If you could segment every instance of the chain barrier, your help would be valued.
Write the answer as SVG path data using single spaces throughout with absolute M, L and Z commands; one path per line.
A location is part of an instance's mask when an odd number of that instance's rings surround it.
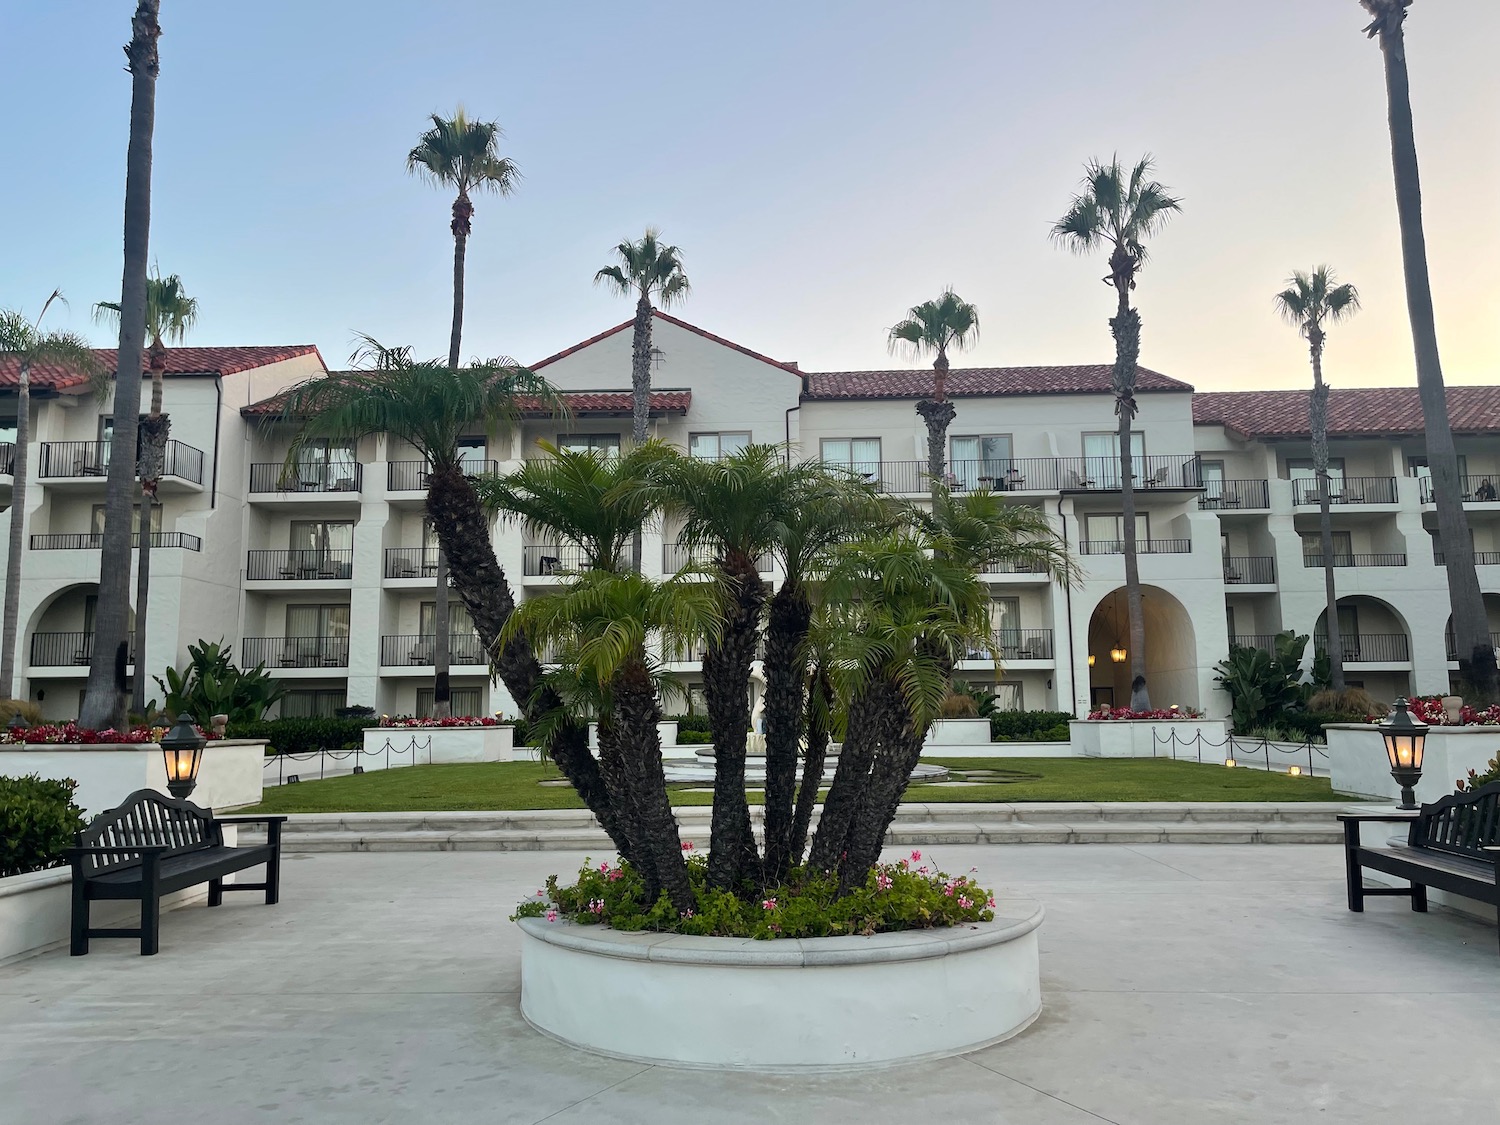
M 1252 761 L 1257 753 L 1263 755 L 1266 772 L 1276 772 L 1271 755 L 1273 751 L 1285 758 L 1307 758 L 1306 772 L 1310 776 L 1314 775 L 1320 758 L 1326 769 L 1328 758 L 1327 749 L 1306 738 L 1301 744 L 1280 744 L 1266 738 L 1250 739 L 1230 734 L 1221 742 L 1205 738 L 1202 728 L 1195 728 L 1193 738 L 1180 738 L 1176 729 L 1168 730 L 1164 735 L 1159 728 L 1153 728 L 1153 757 L 1168 756 L 1175 760 L 1179 759 L 1178 748 L 1184 749 L 1183 759 L 1188 758 L 1186 751 L 1196 749 L 1193 759 L 1203 764 L 1205 747 L 1220 752 L 1216 757 L 1227 765 L 1231 760 L 1238 765 L 1243 757 Z M 1159 755 L 1158 746 L 1169 746 L 1169 753 Z M 1302 769 L 1299 763 L 1288 763 Z
M 360 758 L 383 757 L 383 768 L 390 770 L 392 754 L 399 759 L 406 754 L 412 756 L 409 762 L 397 761 L 396 766 L 419 764 L 418 755 L 425 750 L 428 764 L 432 764 L 432 735 L 420 742 L 413 734 L 404 748 L 395 747 L 388 735 L 382 747 L 373 750 L 360 746 L 341 751 L 324 749 L 300 753 L 277 753 L 266 757 L 263 763 L 263 783 L 268 769 L 274 764 L 278 785 L 299 783 L 302 779 L 302 771 L 288 773 L 285 764 L 318 761 L 318 779 L 322 781 L 327 775 L 330 760 L 336 763 L 354 759 L 351 774 L 363 774 L 366 767 L 360 763 Z

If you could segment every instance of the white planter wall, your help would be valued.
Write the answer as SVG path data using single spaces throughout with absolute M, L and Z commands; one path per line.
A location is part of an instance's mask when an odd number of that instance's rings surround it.
M 1500 752 L 1500 727 L 1449 727 L 1435 726 L 1429 729 L 1425 744 L 1423 774 L 1414 791 L 1418 802 L 1433 802 L 1455 791 L 1457 779 L 1466 777 L 1470 767 L 1483 773 L 1488 762 Z M 1380 799 L 1399 799 L 1400 790 L 1391 776 L 1389 763 L 1378 727 L 1370 723 L 1325 726 L 1333 789 L 1339 792 Z
M 1087 757 L 1164 757 L 1196 760 L 1200 744 L 1204 761 L 1222 761 L 1228 751 L 1228 723 L 1221 719 L 1144 720 L 1075 720 L 1070 722 L 1070 741 L 1076 755 Z
M 924 753 L 938 753 L 940 748 L 954 747 L 960 753 L 964 747 L 987 746 L 991 743 L 991 725 L 988 718 L 936 719 L 931 725 L 924 744 Z
M 363 749 L 357 762 L 367 771 L 387 768 L 387 757 L 391 768 L 421 764 L 512 761 L 514 757 L 513 727 L 509 725 L 494 726 L 430 728 L 395 728 L 373 727 L 365 729 Z M 328 763 L 340 772 L 350 772 L 354 763 L 353 757 Z M 390 754 L 386 753 L 387 741 L 390 745 Z
M 148 788 L 169 795 L 162 751 L 157 744 L 108 744 L 86 745 L 41 744 L 18 746 L 7 744 L 0 751 L 0 776 L 21 776 L 33 774 L 52 779 L 71 778 L 79 783 L 75 801 L 89 817 L 115 807 L 132 792 Z M 259 803 L 262 791 L 262 764 L 266 742 L 259 740 L 219 740 L 208 743 L 203 752 L 197 785 L 190 799 L 205 808 L 226 809 Z

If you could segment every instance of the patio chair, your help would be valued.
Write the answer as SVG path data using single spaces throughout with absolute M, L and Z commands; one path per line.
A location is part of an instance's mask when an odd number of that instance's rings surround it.
M 1168 466 L 1163 466 L 1145 480 L 1144 485 L 1149 488 L 1159 487 L 1167 482 L 1169 471 Z

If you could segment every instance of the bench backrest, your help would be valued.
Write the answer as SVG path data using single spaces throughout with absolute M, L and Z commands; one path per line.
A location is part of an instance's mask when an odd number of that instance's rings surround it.
M 153 790 L 140 790 L 130 795 L 120 806 L 102 813 L 78 834 L 78 846 L 119 849 L 105 853 L 84 856 L 84 870 L 92 874 L 140 863 L 139 848 L 145 846 L 166 846 L 169 856 L 222 844 L 222 830 L 209 811 L 188 801 L 166 797 Z
M 1473 858 L 1492 860 L 1495 854 L 1481 849 L 1500 845 L 1500 780 L 1486 785 L 1473 792 L 1456 793 L 1422 807 L 1420 815 L 1412 822 L 1408 845 Z

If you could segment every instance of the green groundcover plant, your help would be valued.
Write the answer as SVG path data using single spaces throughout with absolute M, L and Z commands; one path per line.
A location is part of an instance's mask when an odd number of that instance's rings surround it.
M 74 843 L 75 834 L 85 826 L 82 810 L 73 802 L 77 781 L 45 779 L 33 774 L 20 777 L 0 777 L 0 878 L 48 868 L 60 863 L 62 850 Z
M 992 892 L 972 880 L 977 869 L 956 878 L 935 868 L 915 849 L 907 859 L 873 866 L 864 886 L 840 896 L 838 875 L 801 867 L 792 869 L 783 882 L 751 900 L 708 886 L 706 857 L 693 855 L 691 842 L 683 844 L 696 906 L 680 914 L 664 893 L 653 903 L 646 898 L 644 880 L 627 861 L 593 863 L 586 859 L 575 883 L 562 887 L 554 874 L 534 896 L 520 904 L 511 919 L 531 917 L 589 925 L 607 925 L 616 930 L 668 932 L 701 936 L 747 937 L 761 940 L 856 935 L 953 926 L 993 920 L 995 903 Z

